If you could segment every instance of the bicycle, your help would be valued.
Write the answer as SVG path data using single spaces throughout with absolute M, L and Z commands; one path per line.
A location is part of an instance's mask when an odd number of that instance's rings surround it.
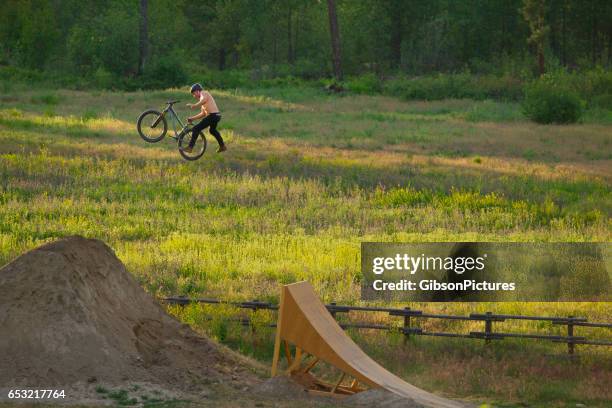
M 206 137 L 202 131 L 198 134 L 192 152 L 185 151 L 184 148 L 188 145 L 191 138 L 191 131 L 192 127 L 189 123 L 184 124 L 173 109 L 173 105 L 180 101 L 176 100 L 166 102 L 166 106 L 161 112 L 152 109 L 145 111 L 138 117 L 137 124 L 137 129 L 141 138 L 147 142 L 154 143 L 161 141 L 166 135 L 168 128 L 168 124 L 166 116 L 170 115 L 173 125 L 174 135 L 168 135 L 177 141 L 178 149 L 182 157 L 186 160 L 193 161 L 198 159 L 205 153 L 207 145 Z M 180 130 L 177 131 L 176 123 L 180 124 Z

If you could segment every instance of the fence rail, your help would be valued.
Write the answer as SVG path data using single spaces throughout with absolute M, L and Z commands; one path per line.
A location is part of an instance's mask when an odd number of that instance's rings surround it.
M 612 340 L 590 340 L 583 336 L 575 336 L 575 327 L 588 327 L 602 329 L 612 329 L 612 323 L 588 322 L 587 318 L 571 316 L 565 317 L 529 316 L 519 315 L 495 314 L 491 312 L 481 313 L 471 313 L 469 316 L 427 313 L 407 307 L 402 309 L 394 308 L 340 305 L 331 303 L 326 306 L 331 315 L 336 319 L 339 312 L 347 314 L 352 311 L 367 312 L 379 312 L 386 313 L 391 317 L 403 317 L 403 321 L 400 327 L 387 324 L 380 324 L 361 322 L 338 322 L 343 329 L 369 329 L 391 331 L 398 331 L 404 335 L 405 342 L 411 335 L 459 338 L 479 339 L 489 343 L 493 340 L 501 340 L 505 338 L 514 338 L 547 340 L 557 343 L 567 343 L 567 354 L 574 355 L 577 345 L 612 346 Z M 494 331 L 493 324 L 498 324 L 513 320 L 548 321 L 555 325 L 567 326 L 565 335 L 500 332 Z M 414 326 L 414 319 L 433 319 L 475 321 L 480 321 L 484 323 L 484 331 L 474 331 L 467 333 L 434 332 L 425 330 Z M 248 309 L 254 312 L 258 310 L 278 310 L 278 305 L 257 300 L 241 302 L 227 302 L 216 299 L 198 298 L 193 299 L 175 296 L 161 299 L 164 303 L 184 306 L 193 303 L 216 305 L 228 305 L 242 309 Z M 237 321 L 246 326 L 251 324 L 250 318 L 237 318 L 232 320 Z M 272 322 L 268 327 L 277 327 Z

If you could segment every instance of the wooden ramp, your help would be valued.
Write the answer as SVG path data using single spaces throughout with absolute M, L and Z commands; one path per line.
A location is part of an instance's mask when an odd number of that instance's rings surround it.
M 280 355 L 282 350 L 288 362 L 288 372 L 295 380 L 308 388 L 310 392 L 338 396 L 349 395 L 365 390 L 365 386 L 373 388 L 382 388 L 428 407 L 445 408 L 465 407 L 463 404 L 434 395 L 407 383 L 385 369 L 365 354 L 341 328 L 315 293 L 311 285 L 307 281 L 284 286 L 282 290 L 272 369 L 272 376 L 277 375 Z M 310 371 L 320 360 L 334 366 L 343 373 L 339 380 L 330 383 L 322 381 L 313 376 Z M 293 353 L 291 345 L 295 346 Z

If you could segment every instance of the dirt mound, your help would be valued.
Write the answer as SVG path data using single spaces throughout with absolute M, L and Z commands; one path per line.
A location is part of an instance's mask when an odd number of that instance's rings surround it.
M 268 379 L 255 387 L 253 391 L 260 394 L 282 398 L 299 398 L 297 399 L 311 398 L 304 387 L 296 383 L 286 376 L 277 376 Z
M 101 241 L 71 237 L 42 246 L 27 253 L 0 269 L 0 387 L 17 386 L 40 388 L 72 384 L 76 382 L 99 382 L 107 384 L 118 384 L 130 381 L 142 381 L 183 389 L 193 389 L 210 382 L 230 382 L 239 378 L 247 383 L 252 377 L 233 356 L 220 351 L 214 343 L 200 336 L 167 314 L 136 282 L 110 248 Z
M 355 394 L 346 398 L 342 402 L 344 407 L 367 408 L 373 407 L 386 408 L 425 408 L 425 406 L 414 401 L 394 394 L 388 391 L 381 389 L 373 389 Z

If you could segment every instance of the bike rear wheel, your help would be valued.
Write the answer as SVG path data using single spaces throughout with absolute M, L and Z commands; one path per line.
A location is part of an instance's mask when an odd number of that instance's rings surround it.
M 147 142 L 152 143 L 159 142 L 165 137 L 168 127 L 166 119 L 159 111 L 153 110 L 149 110 L 142 113 L 139 117 L 137 123 L 137 129 L 141 138 Z
M 178 142 L 179 152 L 184 159 L 189 161 L 193 161 L 198 159 L 203 156 L 206 150 L 207 146 L 207 141 L 203 132 L 200 132 L 197 136 L 195 143 L 191 152 L 185 151 L 185 148 L 188 147 L 192 136 L 191 132 L 183 132 L 179 137 Z

